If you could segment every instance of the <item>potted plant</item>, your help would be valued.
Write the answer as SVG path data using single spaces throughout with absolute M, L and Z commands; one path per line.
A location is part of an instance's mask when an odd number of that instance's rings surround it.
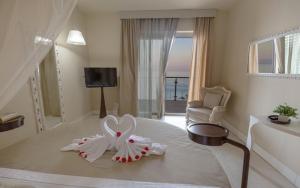
M 285 103 L 285 104 L 277 106 L 273 111 L 274 113 L 278 113 L 279 114 L 278 117 L 278 121 L 285 122 L 289 122 L 289 118 L 292 117 L 296 118 L 298 114 L 296 113 L 297 109 L 289 106 Z

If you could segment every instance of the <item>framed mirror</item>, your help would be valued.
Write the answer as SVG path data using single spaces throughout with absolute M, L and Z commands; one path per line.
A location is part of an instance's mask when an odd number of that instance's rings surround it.
M 249 56 L 248 73 L 251 74 L 281 76 L 287 76 L 285 77 L 294 76 L 300 76 L 300 30 L 296 30 L 294 31 L 285 33 L 272 37 L 253 42 L 249 45 Z
M 46 130 L 49 130 L 58 126 L 65 122 L 65 117 L 63 101 L 62 86 L 62 81 L 61 68 L 59 58 L 59 54 L 56 45 L 54 45 L 49 52 L 39 65 L 36 68 L 36 70 L 31 78 L 31 83 L 32 93 L 34 101 L 35 111 L 36 120 L 38 128 L 37 127 L 38 132 L 42 132 Z

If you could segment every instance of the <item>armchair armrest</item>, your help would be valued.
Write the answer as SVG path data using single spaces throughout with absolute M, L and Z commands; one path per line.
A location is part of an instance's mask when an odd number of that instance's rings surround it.
M 188 103 L 188 107 L 193 108 L 198 108 L 203 106 L 203 101 L 191 101 L 189 102 Z
M 212 111 L 212 113 L 225 112 L 226 110 L 227 109 L 223 106 L 215 106 Z
M 215 106 L 213 109 L 209 119 L 209 122 L 215 123 L 219 123 L 220 122 L 223 115 L 226 110 L 226 107 L 222 106 Z

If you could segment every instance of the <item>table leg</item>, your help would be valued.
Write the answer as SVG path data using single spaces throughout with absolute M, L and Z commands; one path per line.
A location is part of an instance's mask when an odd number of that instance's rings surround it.
M 250 152 L 248 148 L 242 144 L 230 139 L 226 138 L 225 143 L 228 143 L 237 147 L 243 150 L 244 152 L 244 153 L 243 170 L 241 186 L 241 188 L 247 188 L 248 180 L 249 164 L 250 156 Z

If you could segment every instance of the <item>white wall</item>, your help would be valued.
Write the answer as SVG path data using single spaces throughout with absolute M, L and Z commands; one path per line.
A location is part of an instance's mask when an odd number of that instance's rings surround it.
M 79 9 L 75 8 L 66 26 L 58 37 L 56 41 L 56 50 L 58 54 L 57 57 L 60 63 L 62 71 L 62 86 L 63 100 L 65 115 L 66 122 L 70 122 L 82 117 L 91 111 L 91 94 L 90 90 L 85 87 L 84 74 L 84 67 L 87 67 L 89 65 L 88 52 L 88 47 L 89 43 L 87 41 L 87 46 L 79 46 L 71 45 L 66 43 L 68 32 L 72 29 L 80 30 L 85 38 L 86 40 L 86 28 L 83 16 L 78 10 Z
M 22 140 L 37 134 L 37 125 L 35 119 L 34 107 L 31 92 L 30 82 L 28 81 L 22 88 L 14 98 L 2 109 L 1 108 L 0 114 L 2 114 L 10 112 L 16 112 L 20 114 L 25 116 L 24 126 L 8 131 L 4 132 L 0 132 L 0 149 L 1 149 L 10 145 L 21 141 Z
M 230 12 L 228 18 L 228 33 L 226 41 L 225 61 L 222 70 L 221 82 L 233 92 L 232 98 L 229 102 L 229 110 L 225 118 L 229 122 L 246 135 L 248 128 L 249 114 L 255 114 L 264 115 L 271 114 L 276 105 L 286 102 L 291 105 L 300 109 L 300 100 L 299 95 L 300 93 L 299 80 L 295 80 L 260 77 L 247 76 L 248 53 L 248 48 L 249 42 L 256 39 L 288 30 L 300 25 L 300 13 L 299 9 L 300 5 L 300 1 L 296 0 L 244 0 L 238 2 L 234 8 Z M 300 162 L 299 164 L 300 153 L 298 149 L 300 146 L 300 139 L 280 132 L 261 127 L 255 130 L 255 134 L 256 142 L 276 158 L 298 174 L 300 174 Z
M 89 54 L 90 66 L 99 67 L 115 67 L 119 68 L 120 64 L 120 56 L 121 34 L 121 22 L 118 13 L 93 13 L 85 16 L 86 23 L 87 27 L 87 41 L 89 48 Z M 104 93 L 106 102 L 106 106 L 107 110 L 111 110 L 114 103 L 119 103 L 119 90 L 118 86 L 113 88 L 105 88 Z M 92 110 L 99 110 L 100 102 L 100 96 L 99 89 L 92 89 Z
M 218 11 L 216 16 L 214 20 L 213 30 L 214 32 L 212 36 L 212 44 L 211 51 L 209 56 L 209 60 L 212 65 L 212 69 L 211 86 L 220 85 L 221 80 L 222 68 L 223 63 L 224 65 L 225 45 L 227 34 L 227 28 L 228 12 L 226 11 Z

